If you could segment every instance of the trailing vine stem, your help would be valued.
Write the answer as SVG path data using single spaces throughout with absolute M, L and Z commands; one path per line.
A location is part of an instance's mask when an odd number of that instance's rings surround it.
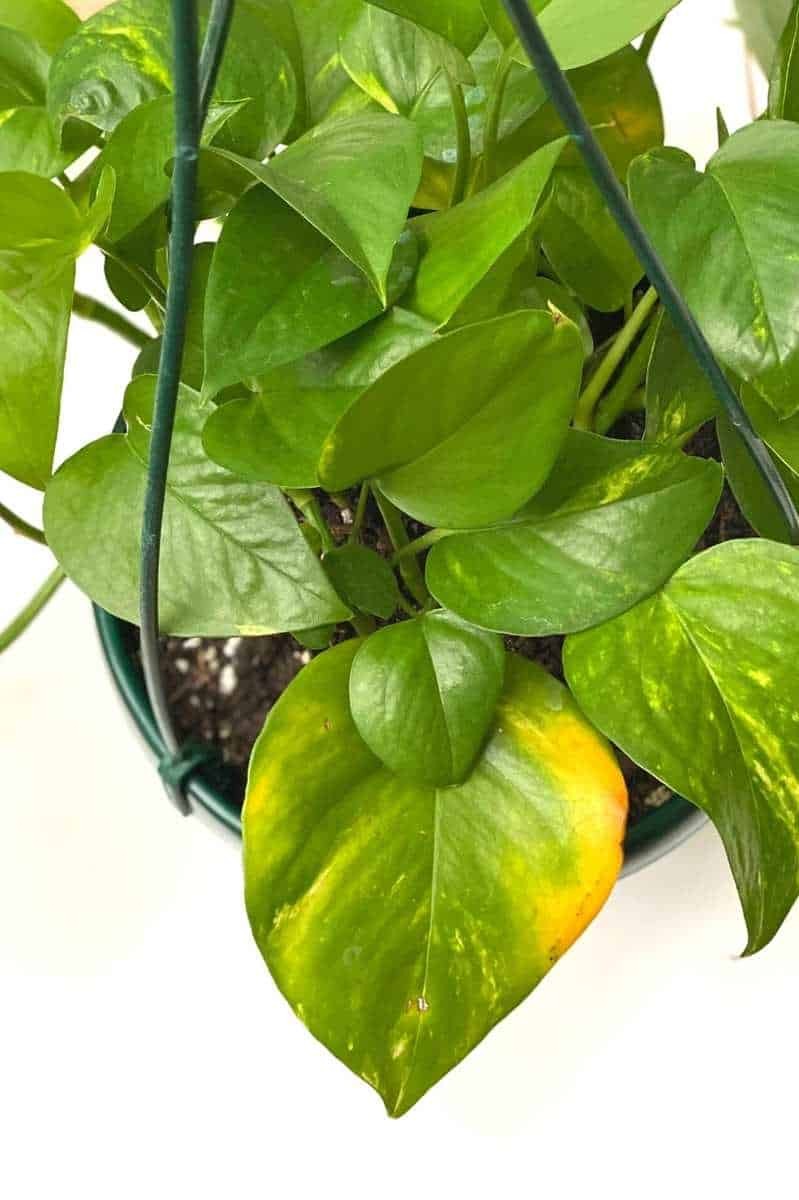
M 646 378 L 647 370 L 658 331 L 658 321 L 651 322 L 616 382 L 609 390 L 599 403 L 594 414 L 593 427 L 594 431 L 601 435 L 606 435 L 624 414 L 642 407 L 640 390 Z
M 368 482 L 363 482 L 360 492 L 349 538 L 350 543 L 354 543 L 359 540 L 366 514 L 367 507 L 370 494 L 370 486 Z
M 50 574 L 41 587 L 21 611 L 4 630 L 0 631 L 0 653 L 6 651 L 27 629 L 53 596 L 66 578 L 66 574 L 60 566 Z
M 121 314 L 100 301 L 77 292 L 74 294 L 72 309 L 75 314 L 84 319 L 103 326 L 138 349 L 143 348 L 151 339 L 147 334 Z
M 452 531 L 441 529 L 433 529 L 397 550 L 391 561 L 391 565 L 398 565 L 403 561 L 413 556 L 417 556 L 440 541 L 452 535 Z
M 411 543 L 401 514 L 391 501 L 373 485 L 372 490 L 392 546 L 397 554 Z M 396 559 L 400 575 L 410 594 L 423 609 L 431 598 L 426 586 L 423 573 L 415 556 L 411 555 Z
M 608 385 L 649 319 L 658 303 L 658 295 L 654 288 L 650 288 L 636 307 L 631 317 L 621 331 L 584 390 L 578 402 L 574 423 L 577 429 L 588 430 L 592 428 L 595 410 Z
M 44 532 L 31 524 L 0 502 L 0 519 L 4 522 L 17 534 L 39 545 L 47 545 L 46 538 Z
M 483 149 L 482 180 L 483 186 L 488 186 L 494 181 L 495 171 L 495 158 L 498 141 L 503 104 L 510 74 L 514 62 L 513 53 L 514 45 L 512 44 L 504 49 L 498 64 L 489 101 L 485 125 Z
M 447 81 L 456 125 L 457 145 L 457 161 L 450 202 L 450 206 L 455 207 L 465 199 L 471 173 L 472 159 L 472 141 L 463 89 L 450 72 L 445 69 L 444 73 Z
M 663 27 L 666 18 L 664 17 L 659 22 L 646 32 L 641 42 L 639 51 L 644 61 L 648 61 L 655 43 Z
M 688 348 L 709 381 L 716 397 L 743 441 L 747 451 L 786 523 L 793 543 L 799 545 L 799 511 L 765 444 L 757 433 L 742 403 L 718 362 L 696 319 L 684 299 L 635 212 L 603 149 L 582 112 L 573 90 L 551 49 L 538 20 L 525 0 L 502 0 L 503 5 L 531 62 L 567 129 L 575 139 L 590 173 L 604 198 L 610 212 L 624 234 Z

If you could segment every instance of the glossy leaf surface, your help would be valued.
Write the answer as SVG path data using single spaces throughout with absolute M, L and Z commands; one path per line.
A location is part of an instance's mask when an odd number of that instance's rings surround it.
M 571 686 L 588 717 L 638 763 L 707 812 L 723 837 L 746 915 L 750 954 L 766 945 L 778 930 L 799 893 L 799 744 L 796 739 L 797 679 L 793 657 L 784 651 L 795 643 L 799 617 L 799 551 L 767 542 L 738 541 L 715 547 L 684 565 L 662 591 L 617 620 L 567 642 L 565 664 Z
M 422 216 L 410 223 L 420 242 L 420 265 L 405 304 L 427 319 L 443 325 L 449 320 L 500 257 L 512 246 L 528 227 L 547 186 L 554 167 L 567 142 L 563 138 L 537 152 L 514 170 L 489 188 L 449 211 Z
M 74 11 L 62 0 L 0 0 L 0 25 L 16 30 L 26 35 L 40 45 L 49 55 L 53 55 L 64 41 L 79 28 L 80 23 Z
M 519 636 L 549 636 L 588 628 L 621 613 L 658 588 L 688 556 L 709 523 L 721 493 L 722 473 L 718 465 L 669 451 L 572 432 L 545 488 L 511 521 L 494 529 L 479 530 L 445 539 L 433 548 L 427 562 L 427 584 L 440 603 L 478 626 Z
M 768 114 L 772 119 L 799 120 L 799 64 L 796 59 L 799 48 L 799 4 L 794 4 L 780 39 L 771 73 L 768 106 Z
M 783 121 L 758 122 L 731 136 L 710 162 L 704 175 L 697 172 L 689 156 L 677 150 L 656 150 L 635 161 L 630 172 L 631 194 L 638 210 L 717 354 L 727 367 L 752 384 L 780 415 L 787 416 L 799 408 L 799 257 L 796 253 L 795 199 L 799 185 L 799 126 Z
M 654 25 L 678 4 L 680 0 L 603 0 L 600 8 L 594 0 L 533 0 L 532 6 L 539 14 L 541 26 L 562 68 L 567 69 L 582 66 L 612 54 Z M 508 28 L 500 0 L 484 0 L 486 11 L 502 15 L 495 22 L 498 28 Z M 523 51 L 519 47 L 518 54 L 523 58 Z
M 244 195 L 226 221 L 213 261 L 206 305 L 205 337 L 206 353 L 206 392 L 212 396 L 226 387 L 298 359 L 367 324 L 381 313 L 383 306 L 364 274 L 286 203 L 266 188 L 257 187 Z M 410 283 L 418 260 L 415 238 L 407 232 L 398 243 L 388 281 L 389 302 L 398 300 Z
M 3 343 L 0 355 L 0 469 L 33 488 L 43 489 L 50 477 L 57 434 L 67 335 L 73 296 L 74 268 L 70 264 L 42 285 L 27 291 L 22 298 L 0 291 L 0 325 L 3 331 Z
M 716 415 L 717 401 L 706 375 L 699 366 L 681 335 L 667 316 L 661 316 L 647 375 L 646 388 L 646 440 L 663 443 L 688 437 Z
M 316 354 L 269 373 L 259 381 L 259 392 L 253 396 L 224 404 L 213 413 L 204 431 L 204 445 L 209 456 L 241 477 L 291 488 L 312 488 L 318 486 L 318 463 L 324 442 L 340 417 L 366 388 L 398 361 L 430 342 L 434 333 L 430 325 L 414 315 L 396 307 L 376 321 Z
M 574 326 L 542 312 L 521 312 L 447 334 L 393 367 L 353 404 L 336 426 L 324 446 L 319 467 L 321 483 L 330 491 L 339 491 L 363 479 L 376 477 L 380 490 L 398 506 L 425 524 L 460 529 L 509 517 L 543 484 L 558 454 L 575 408 L 583 361 L 581 338 Z
M 465 55 L 470 55 L 477 47 L 487 30 L 487 23 L 479 0 L 368 0 L 373 4 L 430 30 L 453 44 Z
M 171 459 L 163 533 L 160 599 L 163 632 L 209 636 L 256 635 L 302 629 L 347 618 L 348 610 L 336 596 L 278 489 L 241 481 L 209 461 L 202 450 L 201 431 L 211 407 L 185 386 L 181 393 Z M 60 468 L 48 486 L 45 502 L 45 526 L 48 542 L 70 578 L 106 610 L 134 623 L 138 620 L 140 528 L 155 380 L 143 375 L 132 383 L 126 396 L 127 435 L 112 435 L 84 448 Z
M 337 547 L 324 556 L 324 567 L 338 594 L 350 608 L 388 620 L 395 614 L 400 602 L 400 594 L 395 575 L 388 562 L 375 551 L 363 545 L 353 543 Z
M 441 791 L 394 776 L 371 754 L 352 722 L 348 696 L 350 668 L 359 643 L 347 643 L 317 658 L 289 688 L 271 714 L 254 754 L 244 818 L 247 907 L 254 935 L 278 986 L 312 1033 L 381 1095 L 391 1115 L 405 1113 L 539 983 L 600 910 L 619 872 L 626 813 L 625 786 L 609 748 L 582 719 L 565 689 L 533 664 L 510 657 L 503 694 L 486 748 L 467 782 Z
M 0 112 L 0 172 L 21 171 L 51 179 L 62 172 L 88 148 L 89 136 L 86 128 L 76 123 L 68 129 L 63 146 L 59 146 L 51 125 L 46 109 L 42 106 L 29 105 Z
M 730 485 L 747 520 L 762 537 L 788 543 L 792 540 L 784 518 L 777 508 L 772 497 L 739 436 L 726 417 L 720 416 L 718 423 L 718 434 Z M 757 431 L 771 451 L 780 472 L 795 501 L 799 502 L 799 415 L 780 422 L 771 408 L 749 389 L 744 388 L 743 397 L 745 407 Z
M 354 659 L 350 680 L 350 705 L 356 728 L 372 752 L 395 773 L 418 782 L 441 787 L 463 782 L 472 768 L 491 725 L 504 682 L 506 654 L 500 637 L 481 631 L 442 611 L 430 613 L 379 631 L 364 642 Z

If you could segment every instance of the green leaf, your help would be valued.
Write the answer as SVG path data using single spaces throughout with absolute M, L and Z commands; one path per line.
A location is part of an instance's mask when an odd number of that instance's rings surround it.
M 584 114 L 620 178 L 624 179 L 631 161 L 638 155 L 663 142 L 664 133 L 662 112 L 657 89 L 646 61 L 634 48 L 625 47 L 608 58 L 570 72 L 568 78 Z M 509 128 L 503 123 L 496 155 L 496 169 L 503 173 L 540 148 L 562 136 L 563 125 L 553 105 L 549 102 L 543 104 L 524 120 Z M 578 146 L 570 145 L 564 153 L 561 165 L 574 166 L 583 163 Z
M 486 33 L 487 24 L 479 0 L 369 0 L 374 4 L 427 29 L 448 41 L 467 56 L 473 53 Z
M 552 197 L 541 227 L 542 245 L 548 259 L 562 281 L 575 292 L 582 302 L 602 312 L 613 312 L 628 303 L 643 271 L 626 238 L 609 212 L 603 198 L 584 166 L 558 168 L 554 176 Z
M 87 249 L 108 223 L 116 182 L 112 171 L 104 171 L 100 178 L 94 202 L 86 213 L 81 213 L 66 193 L 50 181 L 32 174 L 9 172 L 0 175 L 0 287 L 7 290 L 35 287 L 58 275 Z
M 344 254 L 369 279 L 385 306 L 387 300 L 386 281 L 397 241 L 403 229 L 420 178 L 422 155 L 418 134 L 411 122 L 379 112 L 328 122 L 312 130 L 265 166 L 252 160 L 235 160 L 240 167 L 270 188 Z
M 74 123 L 68 128 L 63 146 L 59 146 L 51 126 L 45 107 L 29 105 L 0 112 L 0 172 L 18 171 L 38 175 L 50 179 L 61 173 L 89 147 L 91 135 L 85 126 Z
M 788 648 L 794 645 L 799 618 L 799 551 L 762 541 L 736 541 L 719 546 L 686 563 L 662 591 L 617 620 L 567 642 L 565 662 L 568 678 L 587 716 L 639 764 L 708 813 L 723 838 L 746 915 L 750 954 L 764 947 L 776 933 L 797 897 L 799 886 L 799 747 L 796 736 L 797 674 Z
M 570 322 L 557 322 L 544 312 L 520 312 L 444 335 L 396 365 L 367 390 L 341 418 L 322 450 L 319 473 L 323 486 L 334 492 L 375 476 L 379 489 L 404 511 L 427 525 L 461 528 L 490 523 L 511 515 L 540 488 L 552 468 L 574 411 L 582 371 L 583 353 L 579 335 Z
M 501 526 L 447 538 L 432 549 L 427 564 L 427 585 L 440 603 L 477 626 L 520 636 L 546 636 L 579 631 L 624 612 L 657 589 L 690 553 L 710 521 L 721 494 L 723 475 L 717 463 L 688 457 L 676 451 L 611 440 L 573 430 L 546 486 L 513 520 Z
M 67 119 L 77 117 L 104 131 L 111 132 L 129 112 L 144 103 L 173 90 L 170 16 L 167 0 L 118 0 L 85 21 L 54 57 L 49 80 L 48 107 L 53 122 L 60 131 Z M 292 122 L 296 103 L 296 85 L 289 60 L 270 34 L 267 21 L 256 5 L 238 1 L 214 97 L 217 104 L 249 102 L 233 116 L 222 140 L 230 150 L 259 157 L 275 147 Z
M 107 167 L 113 168 L 117 179 L 117 188 L 107 234 L 110 242 L 118 242 L 130 234 L 168 200 L 171 184 L 166 165 L 174 158 L 175 135 L 174 122 L 174 102 L 172 96 L 162 96 L 139 106 L 123 118 L 111 135 L 96 163 L 95 170 L 100 172 Z M 209 143 L 239 109 L 239 105 L 212 106 L 203 134 L 204 143 Z
M 3 331 L 3 348 L 0 357 L 0 469 L 33 488 L 43 489 L 50 477 L 58 427 L 65 354 L 73 293 L 74 269 L 71 264 L 38 288 L 28 290 L 22 299 L 0 292 L 0 325 Z
M 565 689 L 532 663 L 513 657 L 508 660 L 505 688 L 485 751 L 465 785 L 440 790 L 401 779 L 382 767 L 359 736 L 349 711 L 349 671 L 359 643 L 345 643 L 316 659 L 294 681 L 271 714 L 254 753 L 244 817 L 247 910 L 256 940 L 280 989 L 312 1033 L 381 1095 L 391 1116 L 404 1114 L 540 982 L 603 906 L 619 871 L 626 810 L 625 787 L 610 750 L 583 720 Z
M 648 370 L 646 386 L 646 440 L 664 444 L 673 441 L 683 441 L 716 415 L 717 405 L 715 394 L 705 374 L 668 316 L 664 314 L 659 320 L 657 335 Z
M 726 417 L 720 415 L 717 428 L 729 483 L 747 520 L 762 537 L 791 544 L 792 536 L 759 471 L 755 466 L 739 435 Z M 744 388 L 742 396 L 746 409 L 757 431 L 773 454 L 778 468 L 793 498 L 799 503 L 799 415 L 780 422 L 772 409 L 749 388 Z
M 211 408 L 189 389 L 182 386 L 172 447 L 162 542 L 160 601 L 162 630 L 166 633 L 217 637 L 285 632 L 346 619 L 348 612 L 333 591 L 278 489 L 240 481 L 209 461 L 202 451 L 201 432 Z M 141 375 L 129 387 L 124 408 L 129 433 L 107 437 L 84 448 L 60 468 L 48 485 L 45 501 L 45 526 L 48 543 L 70 578 L 108 612 L 136 623 L 139 610 L 140 515 L 143 505 L 155 378 Z
M 363 274 L 304 219 L 267 188 L 256 187 L 244 195 L 226 221 L 214 257 L 208 288 L 205 322 L 206 370 L 205 391 L 210 397 L 231 385 L 298 359 L 363 326 L 381 314 L 383 306 Z M 413 278 L 418 252 L 414 235 L 405 231 L 397 244 L 388 281 L 388 304 L 400 299 Z
M 781 34 L 790 15 L 793 0 L 735 0 L 735 6 L 741 27 L 764 72 L 768 72 L 771 67 Z
M 547 186 L 554 167 L 567 142 L 562 139 L 543 148 L 499 181 L 462 204 L 448 211 L 419 217 L 410 224 L 420 241 L 421 253 L 419 268 L 405 305 L 427 319 L 441 325 L 446 324 L 498 260 L 528 228 Z
M 443 62 L 453 77 L 465 84 L 475 84 L 474 72 L 466 59 L 447 43 L 405 19 L 367 5 L 341 42 L 341 61 L 351 79 L 372 99 L 390 112 L 409 117 L 441 71 Z
M 434 332 L 427 322 L 396 307 L 376 321 L 315 354 L 269 373 L 260 381 L 257 395 L 221 405 L 212 415 L 204 431 L 204 445 L 208 456 L 242 478 L 272 483 L 287 488 L 314 488 L 319 485 L 317 466 L 324 442 L 336 423 L 355 399 L 390 367 L 431 340 Z
M 50 58 L 43 48 L 29 36 L 14 29 L 0 25 L 0 109 L 15 108 L 24 105 L 43 105 L 45 101 Z
M 784 417 L 799 409 L 799 326 L 794 320 L 791 299 L 799 288 L 799 260 L 793 211 L 799 184 L 799 126 L 785 121 L 758 122 L 732 135 L 710 162 L 704 175 L 697 172 L 691 157 L 677 150 L 656 150 L 635 161 L 629 174 L 633 202 L 721 362 L 753 386 Z
M 463 782 L 473 767 L 493 720 L 504 681 L 506 656 L 501 638 L 473 628 L 447 612 L 438 611 L 386 628 L 366 640 L 354 659 L 350 680 L 350 703 L 353 720 L 368 748 L 391 770 L 403 777 L 437 787 Z
M 799 120 L 799 71 L 796 60 L 799 43 L 799 4 L 795 2 L 780 40 L 771 73 L 768 104 L 768 114 L 772 119 Z
M 363 0 L 290 0 L 300 54 L 303 62 L 302 73 L 305 96 L 305 122 L 303 126 L 319 124 L 331 114 L 350 90 L 356 90 L 340 63 L 339 44 L 363 10 Z M 274 0 L 257 0 L 259 6 L 274 9 Z M 276 20 L 270 11 L 270 29 Z M 278 30 L 284 25 L 285 19 L 278 23 Z
M 324 558 L 324 568 L 338 594 L 350 608 L 388 620 L 394 615 L 400 604 L 400 594 L 396 578 L 388 562 L 372 549 L 358 544 L 347 544 L 328 552 Z
M 540 24 L 562 68 L 569 69 L 579 67 L 610 55 L 656 24 L 678 4 L 680 0 L 603 0 L 600 8 L 594 0 L 535 0 L 531 7 L 540 14 Z M 501 0 L 483 0 L 487 12 L 502 13 Z M 517 52 L 522 61 L 528 61 L 520 46 Z M 502 27 L 501 20 L 491 23 Z
M 48 55 L 53 55 L 64 41 L 80 27 L 80 21 L 72 9 L 61 0 L 0 0 L 0 25 L 21 32 L 41 45 Z

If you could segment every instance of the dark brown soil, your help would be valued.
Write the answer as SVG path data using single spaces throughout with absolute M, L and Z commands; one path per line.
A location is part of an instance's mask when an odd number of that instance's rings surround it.
M 170 706 L 182 738 L 208 743 L 219 749 L 229 772 L 230 793 L 243 798 L 248 758 L 270 710 L 291 681 L 314 655 L 289 636 L 219 640 L 199 639 L 165 639 L 163 646 L 162 663 Z M 639 821 L 646 812 L 667 802 L 671 792 L 619 752 L 620 765 L 627 781 L 631 800 L 631 825 Z M 697 549 L 753 534 L 730 493 L 726 489 L 714 521 Z M 563 637 L 542 639 L 506 638 L 507 648 L 537 662 L 561 680 Z M 325 513 L 336 539 L 343 540 L 347 535 L 353 511 L 339 508 L 327 500 Z M 390 550 L 376 509 L 371 509 L 365 527 L 364 540 L 386 555 Z M 719 457 L 713 426 L 707 426 L 687 448 L 699 457 Z M 632 416 L 613 434 L 633 438 L 642 434 L 641 422 Z M 343 629 L 339 637 L 349 636 Z

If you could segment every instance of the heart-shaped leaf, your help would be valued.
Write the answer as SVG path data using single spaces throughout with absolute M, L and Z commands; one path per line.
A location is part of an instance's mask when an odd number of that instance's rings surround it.
M 600 8 L 594 0 L 532 0 L 531 7 L 538 13 L 541 26 L 555 55 L 563 69 L 576 68 L 606 57 L 627 44 L 654 25 L 678 4 L 680 0 L 603 0 Z M 513 31 L 501 0 L 481 0 L 493 27 L 506 43 L 513 40 Z M 526 62 L 526 57 L 520 47 L 516 53 Z
M 448 211 L 420 217 L 410 223 L 420 242 L 421 250 L 419 269 L 405 304 L 425 318 L 440 325 L 446 324 L 495 263 L 517 240 L 529 226 L 550 179 L 554 167 L 566 144 L 565 138 L 543 148 L 499 181 L 464 203 Z
M 125 115 L 142 104 L 173 90 L 170 8 L 164 0 L 116 0 L 83 23 L 75 34 L 66 41 L 53 60 L 48 86 L 48 110 L 59 131 L 69 118 L 77 117 L 106 132 L 112 131 Z M 214 96 L 216 104 L 247 102 L 233 117 L 221 142 L 234 152 L 262 157 L 277 145 L 292 123 L 296 102 L 296 86 L 290 62 L 270 33 L 268 19 L 255 2 L 238 1 Z
M 783 515 L 777 508 L 771 493 L 738 434 L 726 416 L 720 416 L 717 428 L 725 466 L 731 488 L 747 520 L 762 537 L 789 543 L 793 540 Z M 773 454 L 777 466 L 793 498 L 799 503 L 799 415 L 780 421 L 772 409 L 749 388 L 744 388 L 742 397 L 747 411 L 757 431 Z
M 732 135 L 711 160 L 704 175 L 697 172 L 691 157 L 677 150 L 655 150 L 635 161 L 630 172 L 631 195 L 640 215 L 718 356 L 728 368 L 750 383 L 784 417 L 799 409 L 799 328 L 787 299 L 799 294 L 799 260 L 793 211 L 799 184 L 799 125 L 782 121 L 758 122 Z M 706 269 L 711 258 L 714 270 Z
M 501 638 L 473 627 L 441 610 L 384 629 L 366 640 L 355 657 L 350 680 L 350 705 L 355 726 L 372 752 L 395 773 L 418 782 L 441 787 L 463 782 L 471 770 L 494 718 L 505 675 L 505 652 Z
M 3 346 L 0 355 L 0 469 L 29 486 L 42 489 L 50 477 L 58 427 L 65 354 L 73 293 L 74 267 L 70 264 L 40 287 L 28 290 L 21 299 L 0 291 L 0 325 L 3 331 Z
M 367 324 L 381 313 L 383 306 L 365 276 L 303 218 L 267 188 L 257 187 L 244 195 L 226 221 L 213 262 L 206 305 L 205 334 L 206 358 L 205 392 L 211 397 L 226 387 L 298 359 Z M 412 280 L 418 253 L 414 235 L 405 231 L 397 244 L 388 281 L 388 303 L 398 301 Z
M 510 517 L 543 484 L 563 443 L 575 406 L 584 361 L 580 336 L 572 324 L 542 312 L 520 312 L 446 334 L 396 365 L 367 390 L 342 417 L 324 445 L 319 468 L 321 483 L 330 491 L 340 491 L 363 479 L 376 477 L 381 491 L 406 512 L 425 524 L 461 529 Z
M 239 166 L 270 188 L 364 272 L 383 302 L 387 302 L 387 278 L 397 241 L 403 229 L 420 178 L 423 154 L 416 126 L 403 118 L 377 112 L 328 122 L 313 129 L 266 165 L 251 160 L 235 159 Z
M 341 65 L 339 51 L 340 43 L 364 9 L 363 0 L 289 0 L 296 34 L 296 50 L 291 58 L 294 63 L 298 53 L 302 63 L 304 125 L 296 132 L 303 132 L 308 125 L 318 124 L 331 115 L 349 91 L 357 91 Z M 285 0 L 257 0 L 258 7 L 267 9 L 270 29 L 287 44 L 287 23 L 285 15 L 280 15 L 275 11 L 285 7 Z
M 259 381 L 259 394 L 222 405 L 212 415 L 204 431 L 204 445 L 209 457 L 243 478 L 272 483 L 285 488 L 313 488 L 318 486 L 318 463 L 324 442 L 340 417 L 366 388 L 397 362 L 432 340 L 433 328 L 416 315 L 395 307 L 376 321 L 315 354 L 270 373 Z
M 487 23 L 479 0 L 368 0 L 373 4 L 419 25 L 446 39 L 467 56 L 475 50 L 486 32 Z
M 513 657 L 508 660 L 505 687 L 485 751 L 463 786 L 439 790 L 394 776 L 368 751 L 351 718 L 348 694 L 350 668 L 359 643 L 346 643 L 317 658 L 300 674 L 275 707 L 254 752 L 244 817 L 247 908 L 255 938 L 279 987 L 313 1035 L 380 1093 L 391 1116 L 404 1114 L 539 983 L 600 910 L 618 874 L 626 813 L 625 787 L 611 751 L 582 718 L 565 689 L 532 663 Z
M 212 408 L 189 389 L 182 386 L 171 456 L 163 533 L 160 590 L 161 623 L 164 633 L 201 636 L 258 635 L 302 629 L 347 618 L 348 612 L 334 592 L 278 489 L 240 481 L 209 461 L 202 451 L 201 430 Z M 105 610 L 136 623 L 139 611 L 140 514 L 143 506 L 155 380 L 141 375 L 129 387 L 125 404 L 128 435 L 112 435 L 84 448 L 60 468 L 48 486 L 45 501 L 45 525 L 48 543 L 69 576 Z
M 608 620 L 656 590 L 687 557 L 711 519 L 721 492 L 723 475 L 717 463 L 689 458 L 679 452 L 606 439 L 573 430 L 545 488 L 511 521 L 500 527 L 449 537 L 434 547 L 427 561 L 427 585 L 442 604 L 477 626 L 520 636 L 546 636 L 576 631 Z
M 351 608 L 388 620 L 394 615 L 400 604 L 400 594 L 395 575 L 388 562 L 375 551 L 361 544 L 346 544 L 329 551 L 324 558 L 324 567 L 339 596 Z
M 683 338 L 666 314 L 660 318 L 657 334 L 648 369 L 646 387 L 646 440 L 665 443 L 688 437 L 713 417 L 717 410 L 716 397 L 705 373 L 698 364 Z
M 62 0 L 0 0 L 0 25 L 21 32 L 39 44 L 49 55 L 53 55 L 65 40 L 79 28 L 80 22 L 74 11 Z
M 617 620 L 567 641 L 565 661 L 568 679 L 588 717 L 640 765 L 707 812 L 724 840 L 747 919 L 750 954 L 764 947 L 776 933 L 799 893 L 799 746 L 795 733 L 799 695 L 794 660 L 785 649 L 794 645 L 799 624 L 799 551 L 762 541 L 736 541 L 709 550 L 683 566 L 663 590 Z

